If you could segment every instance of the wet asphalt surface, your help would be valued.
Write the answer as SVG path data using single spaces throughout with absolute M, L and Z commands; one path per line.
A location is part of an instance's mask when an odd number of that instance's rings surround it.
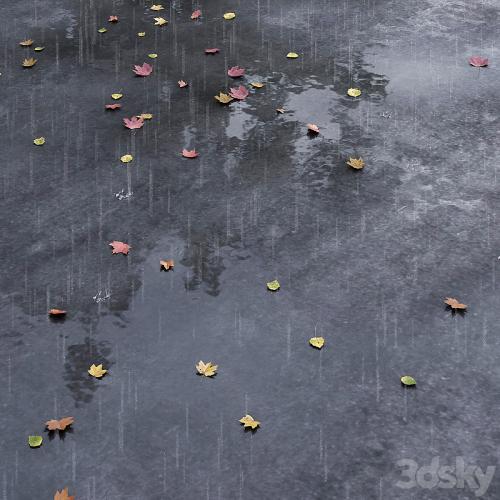
M 80 500 L 179 499 L 318 499 L 389 500 L 478 498 L 470 486 L 401 489 L 401 458 L 426 466 L 437 456 L 441 464 L 454 465 L 457 457 L 484 468 L 498 465 L 500 440 L 499 415 L 499 208 L 499 1 L 344 1 L 164 2 L 165 10 L 158 14 L 139 1 L 23 1 L 1 4 L 0 96 L 2 169 L 0 178 L 1 286 L 0 497 L 4 500 L 52 499 L 56 490 L 65 487 Z M 244 101 L 221 107 L 212 97 L 232 84 L 225 71 L 235 64 L 247 69 L 241 83 L 265 82 Z M 44 432 L 44 421 L 69 415 L 76 417 L 71 431 L 57 437 Z M 135 133 L 122 127 L 121 118 L 149 112 L 154 117 Z M 212 379 L 197 376 L 193 365 L 201 359 L 219 364 L 219 373 Z M 452 314 L 441 301 L 450 295 L 468 304 L 467 314 Z M 245 432 L 237 420 L 248 412 L 262 423 L 256 433 Z M 151 63 L 155 71 L 147 78 L 133 77 L 133 64 Z M 102 362 L 110 371 L 101 381 L 88 376 L 87 368 Z M 112 92 L 123 92 L 122 110 L 104 111 Z M 490 57 L 490 67 L 480 70 L 467 64 L 469 55 Z M 129 256 L 111 254 L 110 240 L 129 242 Z M 353 155 L 364 157 L 366 168 L 356 172 L 344 164 Z M 54 322 L 46 314 L 52 306 L 68 310 L 66 320 Z M 499 470 L 482 499 L 500 496 Z M 406 373 L 416 377 L 417 389 L 404 389 L 398 379 Z M 26 442 L 29 434 L 44 435 L 43 446 L 31 450 Z M 308 338 L 321 335 L 327 340 L 321 352 L 308 346 Z M 174 272 L 160 272 L 159 259 L 175 259 Z M 183 147 L 201 152 L 194 161 L 180 157 Z M 22 69 L 22 58 L 37 54 L 34 68 Z M 278 278 L 281 291 L 267 292 L 266 282 Z M 357 99 L 346 96 L 348 87 L 359 87 L 363 94 Z M 319 125 L 319 136 L 307 136 L 306 123 Z M 167 27 L 152 26 L 157 14 L 169 19 Z M 36 40 L 31 49 L 18 46 L 25 37 Z M 204 14 L 196 23 L 189 16 L 198 6 Z M 135 158 L 125 166 L 118 158 L 128 152 Z M 221 18 L 225 11 L 237 12 L 233 22 Z M 39 135 L 47 138 L 44 147 L 32 145 Z M 221 48 L 217 55 L 204 55 L 207 47 Z M 289 50 L 300 54 L 294 61 L 285 57 Z M 117 24 L 106 23 L 112 14 L 120 16 Z M 190 84 L 179 89 L 179 78 Z

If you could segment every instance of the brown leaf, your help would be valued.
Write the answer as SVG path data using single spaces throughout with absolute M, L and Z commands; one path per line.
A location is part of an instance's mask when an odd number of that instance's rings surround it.
M 37 60 L 33 58 L 25 58 L 22 64 L 23 67 L 28 68 L 29 68 L 33 66 L 37 63 Z
M 467 309 L 467 305 L 460 303 L 457 299 L 453 298 L 445 298 L 444 303 L 448 305 L 452 310 L 465 310 Z
M 67 427 L 74 423 L 74 417 L 65 417 L 57 421 L 56 419 L 50 420 L 46 422 L 46 426 L 49 431 L 53 431 L 57 430 L 61 431 L 65 431 Z
M 54 496 L 54 500 L 75 500 L 75 496 L 70 496 L 68 493 L 68 488 L 66 488 L 60 491 L 56 491 L 55 495 Z
M 173 271 L 174 267 L 174 260 L 172 259 L 169 259 L 165 260 L 160 260 L 160 264 L 161 266 L 160 270 L 163 270 L 168 271 L 172 269 Z

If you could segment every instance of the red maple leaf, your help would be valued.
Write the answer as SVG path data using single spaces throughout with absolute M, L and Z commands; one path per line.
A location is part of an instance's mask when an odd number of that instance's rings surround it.
M 142 66 L 136 65 L 134 65 L 135 70 L 133 70 L 136 75 L 144 77 L 148 76 L 152 73 L 153 69 L 153 67 L 147 63 L 143 63 L 143 65 Z
M 478 67 L 484 67 L 488 66 L 489 62 L 488 58 L 484 58 L 480 56 L 471 56 L 469 59 L 469 63 L 471 66 Z
M 228 75 L 229 76 L 233 78 L 238 78 L 244 75 L 245 73 L 245 69 L 239 66 L 234 66 L 230 68 L 229 68 L 227 73 Z
M 117 241 L 112 241 L 112 242 L 108 244 L 113 248 L 112 253 L 114 254 L 123 253 L 121 254 L 127 255 L 131 247 L 127 244 L 123 242 Z
M 108 22 L 118 22 L 118 16 L 112 15 L 110 15 L 108 19 Z
M 187 87 L 188 85 L 188 83 L 182 80 L 179 80 L 178 82 L 178 86 L 181 88 Z
M 243 86 L 241 85 L 237 88 L 230 88 L 230 95 L 235 99 L 240 100 L 244 100 L 249 94 L 248 90 Z
M 311 133 L 315 134 L 319 134 L 319 128 L 316 124 L 308 123 L 307 126 L 308 132 Z
M 206 49 L 205 50 L 205 54 L 215 54 L 219 52 L 221 50 L 218 48 L 208 48 Z
M 195 158 L 199 156 L 199 152 L 198 154 L 195 149 L 191 150 L 183 149 L 182 154 L 183 157 L 190 158 Z
M 197 9 L 192 13 L 191 18 L 193 20 L 198 19 L 201 15 L 202 14 L 201 10 Z
M 125 118 L 123 119 L 124 125 L 126 128 L 131 129 L 137 129 L 141 128 L 144 124 L 144 120 L 139 117 L 135 116 L 130 118 Z
M 118 103 L 114 104 L 107 104 L 105 105 L 105 109 L 116 110 L 114 109 L 119 109 L 121 108 L 121 104 L 117 104 Z

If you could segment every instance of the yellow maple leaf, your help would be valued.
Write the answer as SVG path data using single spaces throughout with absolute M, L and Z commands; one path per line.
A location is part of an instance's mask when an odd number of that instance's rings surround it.
M 38 46 L 34 48 L 34 51 L 38 52 L 43 51 L 45 47 L 41 46 Z
M 352 97 L 357 97 L 361 95 L 361 90 L 357 88 L 350 88 L 347 90 L 347 94 Z
M 88 372 L 90 375 L 96 378 L 100 378 L 104 376 L 107 372 L 109 370 L 104 369 L 102 364 L 97 365 L 93 364 L 89 368 Z
M 263 88 L 264 86 L 264 84 L 260 82 L 251 82 L 250 85 L 254 88 Z
M 231 20 L 235 18 L 236 16 L 237 15 L 233 12 L 226 12 L 223 16 L 225 20 Z
M 138 118 L 142 118 L 144 120 L 149 120 L 153 118 L 153 115 L 149 113 L 143 113 L 140 115 L 138 115 Z
M 320 349 L 324 346 L 325 340 L 323 337 L 313 337 L 309 339 L 309 341 L 310 345 L 318 349 Z
M 118 100 L 122 98 L 123 96 L 123 94 L 119 93 L 113 93 L 112 95 L 111 93 L 111 97 L 115 100 Z
M 211 363 L 212 362 L 204 363 L 204 362 L 200 360 L 198 364 L 196 365 L 196 369 L 200 375 L 202 375 L 206 377 L 211 377 L 215 375 L 217 371 L 218 367 L 219 366 Z
M 218 96 L 215 96 L 215 99 L 222 104 L 227 104 L 233 100 L 233 98 L 229 95 L 222 92 L 220 92 Z
M 34 142 L 35 145 L 40 146 L 44 144 L 45 142 L 45 138 L 43 137 L 38 137 L 40 138 L 35 138 L 33 142 Z
M 164 7 L 160 4 L 154 4 L 156 5 L 152 5 L 150 9 L 154 11 L 159 11 L 164 9 Z
M 28 68 L 33 66 L 36 64 L 37 60 L 33 58 L 29 58 L 27 59 L 25 58 L 22 64 L 23 67 Z
M 106 33 L 107 31 L 107 29 L 103 27 L 102 27 L 98 29 L 98 32 L 101 33 Z
M 268 281 L 267 286 L 268 290 L 272 291 L 276 291 L 280 289 L 280 284 L 278 280 L 274 280 L 269 282 Z
M 355 169 L 361 169 L 365 166 L 365 162 L 361 159 L 363 158 L 354 158 L 350 157 L 346 164 Z
M 147 34 L 144 32 L 139 32 L 136 34 L 140 37 L 143 37 Z
M 127 163 L 132 161 L 133 160 L 133 156 L 129 154 L 126 154 L 122 156 L 121 155 L 120 159 L 123 163 Z
M 148 53 L 148 57 L 154 59 L 158 57 L 158 54 L 154 53 L 150 53 L 149 55 Z
M 168 22 L 167 20 L 161 17 L 155 17 L 154 20 L 156 21 L 155 24 L 157 26 L 161 26 L 167 24 Z
M 293 52 L 289 52 L 286 57 L 289 58 L 294 59 L 299 57 L 299 55 L 297 53 Z
M 247 414 L 238 421 L 245 426 L 243 427 L 246 428 L 250 428 L 253 430 L 260 426 L 260 421 L 255 420 L 252 416 Z

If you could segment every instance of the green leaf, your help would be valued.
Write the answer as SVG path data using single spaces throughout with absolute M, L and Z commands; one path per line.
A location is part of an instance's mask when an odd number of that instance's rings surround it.
M 28 438 L 28 443 L 31 448 L 36 448 L 40 446 L 41 446 L 43 440 L 42 436 L 35 436 L 37 435 L 31 436 L 31 434 Z
M 401 377 L 401 383 L 406 386 L 414 386 L 416 385 L 416 381 L 413 377 L 406 375 Z
M 271 291 L 276 291 L 280 289 L 280 285 L 278 280 L 274 280 L 272 281 L 267 283 L 267 288 Z

